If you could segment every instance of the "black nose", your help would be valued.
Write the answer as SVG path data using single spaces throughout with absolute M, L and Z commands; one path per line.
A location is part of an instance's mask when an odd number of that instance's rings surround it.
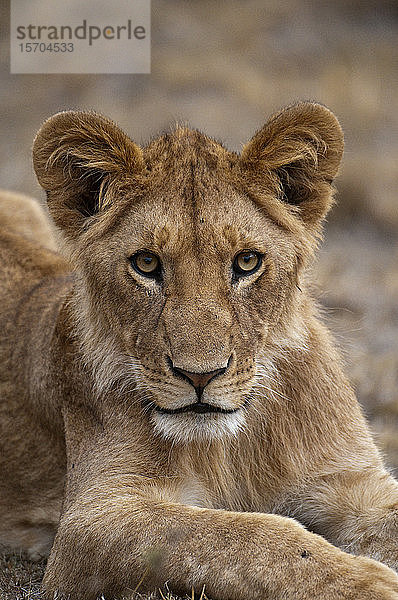
M 185 379 L 194 387 L 199 399 L 203 390 L 208 383 L 217 376 L 222 374 L 226 371 L 226 367 L 224 368 L 217 369 L 213 371 L 204 373 L 196 373 L 187 371 L 179 368 L 172 365 L 172 369 L 175 374 L 181 376 Z

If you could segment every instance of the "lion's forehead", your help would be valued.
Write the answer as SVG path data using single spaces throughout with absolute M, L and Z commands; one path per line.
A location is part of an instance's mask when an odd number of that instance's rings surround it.
M 170 238 L 193 236 L 204 243 L 211 238 L 226 241 L 238 246 L 244 239 L 256 237 L 260 242 L 266 232 L 266 216 L 260 213 L 257 206 L 243 192 L 238 192 L 233 174 L 233 167 L 237 157 L 235 153 L 227 151 L 222 145 L 201 132 L 178 126 L 176 130 L 159 138 L 144 150 L 153 172 L 148 179 L 148 197 L 144 200 L 143 217 L 152 221 L 154 227 L 163 232 L 156 234 L 163 240 L 168 230 Z
M 130 243 L 132 253 L 142 247 L 163 254 L 182 257 L 189 255 L 198 259 L 202 256 L 228 256 L 244 249 L 251 249 L 270 254 L 283 242 L 283 235 L 266 211 L 253 201 L 233 174 L 236 155 L 229 152 L 219 144 L 200 133 L 181 128 L 156 140 L 144 151 L 149 171 L 138 189 L 132 188 L 127 211 L 124 203 L 122 218 L 119 222 L 119 236 L 115 243 Z
M 189 253 L 231 254 L 243 249 L 253 249 L 262 252 L 270 252 L 279 245 L 281 234 L 276 226 L 249 199 L 242 196 L 230 186 L 219 189 L 209 187 L 195 196 L 195 187 L 189 198 L 182 187 L 162 185 L 158 190 L 154 190 L 138 203 L 132 202 L 130 209 L 124 216 L 120 228 L 125 239 L 130 239 L 138 246 L 164 253 L 177 253 L 181 255 Z

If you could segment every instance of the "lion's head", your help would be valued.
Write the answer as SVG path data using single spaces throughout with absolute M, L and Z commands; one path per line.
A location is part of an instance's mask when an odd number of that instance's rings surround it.
M 251 409 L 251 392 L 267 349 L 288 342 L 297 325 L 305 291 L 299 289 L 301 272 L 315 247 L 321 223 L 332 202 L 332 184 L 342 156 L 343 144 L 342 131 L 332 112 L 317 104 L 301 103 L 276 114 L 237 155 L 200 132 L 180 126 L 140 149 L 111 121 L 91 112 L 64 112 L 51 117 L 40 130 L 34 143 L 34 164 L 38 179 L 47 193 L 49 209 L 57 225 L 63 230 L 76 270 L 75 309 L 85 357 L 95 373 L 96 393 L 104 395 L 112 387 L 139 399 L 159 433 L 177 440 L 220 437 L 244 426 L 246 412 Z

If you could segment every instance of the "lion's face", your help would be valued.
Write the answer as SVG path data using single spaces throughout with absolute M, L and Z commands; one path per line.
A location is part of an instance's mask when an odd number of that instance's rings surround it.
M 89 293 L 92 299 L 92 309 L 106 316 L 124 354 L 135 358 L 134 374 L 138 388 L 150 407 L 156 427 L 166 435 L 184 436 L 218 434 L 233 431 L 243 423 L 245 407 L 250 401 L 250 393 L 256 374 L 256 357 L 264 346 L 270 328 L 278 317 L 284 298 L 294 284 L 293 273 L 295 262 L 294 245 L 251 200 L 236 192 L 228 181 L 223 182 L 209 170 L 195 181 L 190 172 L 178 175 L 178 189 L 174 188 L 177 174 L 166 181 L 152 180 L 141 200 L 135 203 L 133 194 L 129 205 L 99 239 L 94 238 L 87 254 L 87 272 L 91 273 Z
M 297 270 L 310 246 L 317 225 L 325 210 L 305 228 L 296 207 L 291 209 L 285 197 L 280 197 L 282 177 L 269 168 L 259 182 L 250 159 L 257 147 L 254 139 L 240 158 L 201 133 L 178 128 L 174 133 L 161 137 L 139 153 L 129 149 L 130 170 L 120 170 L 108 178 L 103 188 L 98 187 L 98 175 L 78 177 L 61 191 L 58 180 L 67 174 L 57 166 L 59 147 L 51 153 L 42 175 L 36 158 L 36 169 L 44 187 L 49 190 L 48 166 L 52 164 L 55 204 L 48 200 L 54 216 L 75 242 L 74 254 L 81 274 L 80 297 L 85 331 L 103 388 L 116 378 L 124 391 L 130 387 L 158 432 L 179 442 L 233 434 L 244 425 L 246 412 L 250 410 L 258 357 L 264 352 L 281 317 L 297 292 Z M 71 207 L 71 197 L 76 203 L 74 185 L 80 181 L 80 205 Z M 299 193 L 289 179 L 289 190 L 297 199 Z M 305 210 L 308 199 L 304 196 L 301 200 Z M 81 157 L 73 168 L 81 169 Z

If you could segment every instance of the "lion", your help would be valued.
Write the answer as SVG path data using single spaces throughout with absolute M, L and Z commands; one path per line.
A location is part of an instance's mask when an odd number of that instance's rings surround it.
M 308 271 L 322 234 L 322 223 L 333 203 L 334 183 L 343 154 L 343 134 L 335 115 L 319 103 L 303 102 L 287 108 L 272 117 L 237 154 L 197 130 L 179 126 L 140 148 L 114 122 L 93 112 L 63 111 L 44 122 L 33 144 L 33 163 L 38 180 L 46 193 L 49 213 L 62 234 L 62 252 L 56 252 L 46 216 L 28 199 L 15 197 L 14 221 L 9 219 L 11 196 L 1 196 L 1 293 L 0 542 L 35 557 L 49 556 L 42 588 L 47 599 L 93 600 L 98 597 L 118 598 L 165 585 L 182 595 L 193 590 L 224 600 L 398 600 L 398 484 L 385 468 L 346 376 L 332 338 L 320 319 Z M 36 216 L 31 229 L 19 225 L 31 210 Z

